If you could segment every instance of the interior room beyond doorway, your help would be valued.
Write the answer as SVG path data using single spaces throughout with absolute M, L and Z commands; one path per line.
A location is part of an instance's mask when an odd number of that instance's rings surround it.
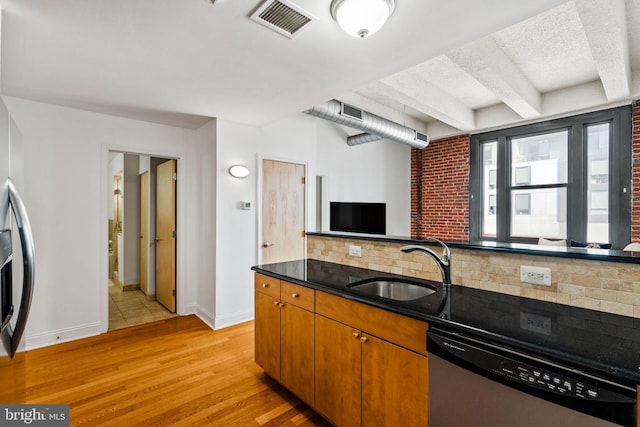
M 107 205 L 108 215 L 109 270 L 108 274 L 109 298 L 109 330 L 131 326 L 175 316 L 175 250 L 170 252 L 170 260 L 164 254 L 162 260 L 163 268 L 158 269 L 156 261 L 156 247 L 161 239 L 164 246 L 169 245 L 175 247 L 176 228 L 175 223 L 175 188 L 177 160 L 117 152 L 109 152 L 108 182 L 110 186 Z M 173 232 L 169 240 L 157 233 L 157 219 L 168 216 L 174 219 L 172 226 Z M 171 203 L 157 204 L 160 197 L 156 189 L 168 187 L 166 182 L 158 182 L 161 178 L 169 181 L 168 185 L 173 191 Z M 166 283 L 173 284 L 173 289 L 168 291 L 169 300 L 158 301 L 156 297 L 159 290 L 166 296 Z M 173 173 L 164 178 L 157 172 L 167 164 L 172 164 Z M 174 266 L 168 269 L 166 265 Z

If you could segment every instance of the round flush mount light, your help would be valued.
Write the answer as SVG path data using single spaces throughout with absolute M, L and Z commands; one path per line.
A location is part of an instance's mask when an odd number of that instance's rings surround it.
M 242 165 L 232 165 L 229 169 L 229 174 L 234 177 L 237 178 L 243 178 L 247 177 L 250 173 L 250 171 L 246 166 Z
M 395 0 L 333 0 L 331 4 L 331 13 L 333 17 L 344 31 L 351 36 L 362 38 L 372 35 L 382 27 L 393 12 L 395 8 Z

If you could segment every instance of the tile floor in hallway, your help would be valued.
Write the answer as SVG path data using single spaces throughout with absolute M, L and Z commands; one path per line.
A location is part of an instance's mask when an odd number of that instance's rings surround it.
M 149 301 L 144 293 L 140 290 L 128 291 L 124 291 L 110 279 L 109 284 L 109 330 L 113 330 L 177 316 L 169 311 L 156 301 Z

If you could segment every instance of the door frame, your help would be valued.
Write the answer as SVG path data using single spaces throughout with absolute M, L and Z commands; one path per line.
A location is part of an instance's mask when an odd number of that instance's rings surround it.
M 304 205 L 304 230 L 308 232 L 309 180 L 309 165 L 308 161 L 258 154 L 256 164 L 257 162 L 256 192 L 257 196 L 256 207 L 256 223 L 257 227 L 256 244 L 256 254 L 257 264 L 262 264 L 262 217 L 263 189 L 263 160 L 267 160 L 304 165 L 305 169 Z M 306 235 L 305 240 L 303 257 L 306 258 L 307 254 Z
M 187 190 L 186 183 L 187 155 L 183 152 L 170 152 L 159 150 L 152 153 L 136 151 L 128 147 L 103 144 L 102 148 L 100 169 L 101 173 L 100 182 L 100 223 L 98 227 L 100 231 L 99 268 L 100 320 L 99 329 L 101 333 L 107 332 L 109 325 L 108 263 L 108 227 L 107 198 L 112 191 L 112 180 L 109 176 L 109 151 L 113 152 L 170 159 L 176 160 L 177 176 L 176 193 L 185 195 Z M 184 238 L 180 238 L 187 230 L 185 219 L 187 209 L 185 197 L 177 197 L 176 208 L 176 233 L 178 237 L 176 251 L 176 314 L 181 315 L 186 314 L 186 273 L 182 264 L 186 257 L 187 249 Z

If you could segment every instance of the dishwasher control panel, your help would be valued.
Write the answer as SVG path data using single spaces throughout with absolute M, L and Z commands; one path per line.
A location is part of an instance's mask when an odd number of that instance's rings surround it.
M 429 351 L 441 357 L 458 359 L 464 361 L 476 370 L 481 370 L 510 382 L 515 383 L 527 388 L 533 388 L 548 393 L 588 402 L 635 403 L 635 389 L 622 393 L 613 391 L 619 386 L 602 379 L 598 379 L 559 365 L 551 364 L 532 355 L 521 354 L 510 349 L 502 348 L 475 341 L 448 338 L 433 334 L 428 334 L 429 340 L 435 345 L 428 345 Z
M 615 394 L 592 384 L 582 381 L 576 380 L 560 374 L 512 360 L 505 360 L 503 359 L 498 366 L 494 366 L 491 371 L 498 374 L 520 382 L 525 383 L 533 387 L 561 395 L 571 396 L 577 398 L 595 400 L 604 400 L 611 401 L 617 397 Z

